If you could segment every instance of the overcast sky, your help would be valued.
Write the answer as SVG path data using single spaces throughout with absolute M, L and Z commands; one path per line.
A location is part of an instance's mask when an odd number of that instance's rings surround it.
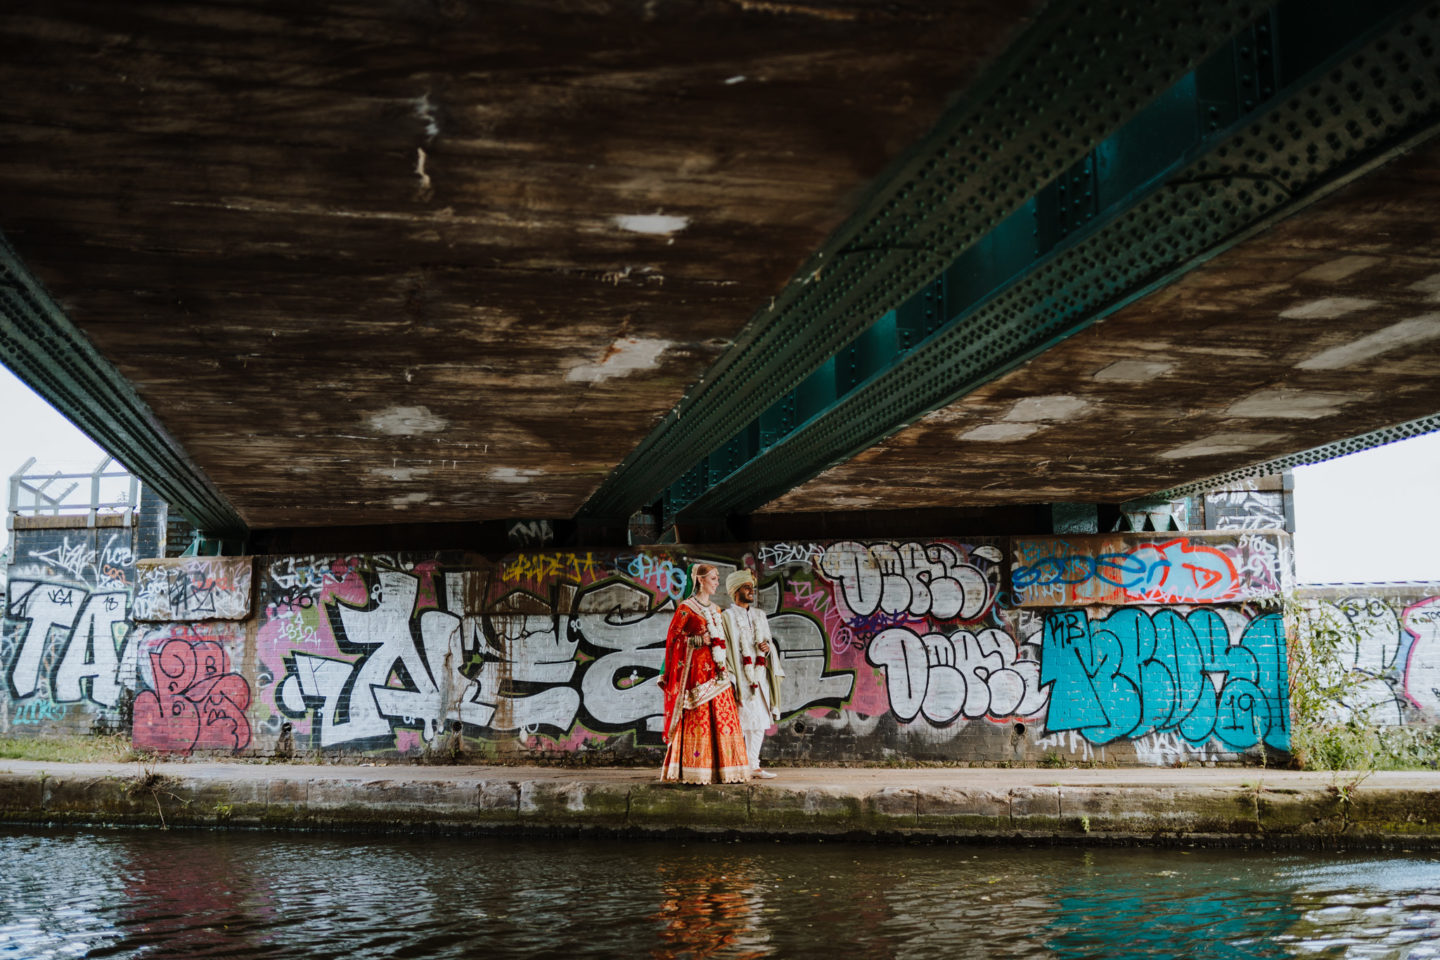
M 1296 550 L 1297 575 L 1302 582 L 1384 582 L 1408 580 L 1440 580 L 1440 433 L 1434 433 L 1295 470 Z
M 1372 582 L 1440 579 L 1440 434 L 1431 434 L 1309 467 L 1295 469 L 1296 569 L 1301 582 Z M 104 452 L 0 365 L 0 468 L 8 478 L 31 456 L 37 457 L 36 472 L 88 473 L 105 457 Z

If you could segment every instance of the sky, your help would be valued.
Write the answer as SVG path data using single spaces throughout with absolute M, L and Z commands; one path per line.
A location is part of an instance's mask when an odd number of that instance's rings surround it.
M 1440 433 L 1433 433 L 1295 470 L 1296 557 L 1297 577 L 1301 583 L 1348 582 L 1440 581 Z
M 1295 470 L 1296 557 L 1297 577 L 1301 583 L 1350 583 L 1440 580 L 1440 436 L 1439 432 Z M 105 457 L 105 452 L 0 365 L 0 468 L 8 478 L 32 455 L 38 459 L 32 471 L 88 473 Z

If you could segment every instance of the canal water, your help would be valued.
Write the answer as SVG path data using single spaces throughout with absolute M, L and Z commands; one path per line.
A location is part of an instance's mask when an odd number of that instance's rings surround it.
M 1061 958 L 1440 957 L 1440 861 L 1428 856 L 1277 854 L 1200 849 L 1141 849 L 630 841 L 399 839 L 184 831 L 96 832 L 0 829 L 0 958 L 264 957 L 269 958 L 680 958 Z

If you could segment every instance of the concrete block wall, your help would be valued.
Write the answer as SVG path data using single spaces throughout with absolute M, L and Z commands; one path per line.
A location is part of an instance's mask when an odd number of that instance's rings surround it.
M 1284 633 L 1276 599 L 1282 590 L 1289 540 L 1282 532 L 1219 534 L 1143 534 L 982 540 L 857 541 L 652 547 L 599 551 L 535 550 L 494 559 L 465 554 L 192 558 L 131 565 L 128 624 L 112 629 L 115 686 L 132 690 L 135 746 L 179 754 L 413 757 L 459 749 L 476 758 L 653 763 L 661 754 L 659 675 L 667 624 L 694 562 L 755 569 L 786 668 L 784 718 L 767 741 L 766 758 L 799 762 L 956 761 L 990 765 L 1054 761 L 1144 764 L 1238 760 L 1265 744 L 1282 751 L 1288 744 Z M 100 661 L 89 639 L 51 629 L 32 691 L 3 705 L 12 713 L 63 685 L 59 663 Z M 19 662 L 6 655 L 7 678 Z
M 1340 660 L 1335 671 L 1346 674 L 1348 692 L 1334 708 L 1334 719 L 1356 718 L 1384 726 L 1432 726 L 1440 723 L 1440 582 L 1338 585 L 1301 588 L 1296 594 L 1302 610 L 1301 630 L 1332 630 L 1339 634 Z
M 129 709 L 135 694 L 135 672 L 126 657 L 131 598 L 135 581 L 134 527 L 123 527 L 119 516 L 99 516 L 96 527 L 86 527 L 84 517 L 15 517 L 0 654 L 5 683 L 0 684 L 0 736 L 40 736 L 129 730 Z

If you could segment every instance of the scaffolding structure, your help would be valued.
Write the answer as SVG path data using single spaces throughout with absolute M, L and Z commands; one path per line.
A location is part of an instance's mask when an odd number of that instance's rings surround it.
M 13 529 L 16 516 L 87 516 L 86 527 L 95 527 L 100 516 L 120 516 L 122 526 L 131 527 L 140 504 L 140 480 L 116 462 L 113 457 L 106 456 L 91 473 L 81 474 L 27 474 L 37 461 L 32 456 L 10 478 L 7 528 Z M 114 500 L 102 500 L 102 491 L 113 490 L 120 486 L 120 491 Z

